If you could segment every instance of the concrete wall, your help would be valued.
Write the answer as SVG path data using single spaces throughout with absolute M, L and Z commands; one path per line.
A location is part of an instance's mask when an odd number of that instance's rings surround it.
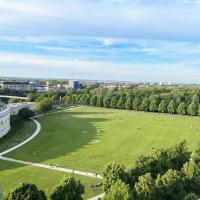
M 18 111 L 24 108 L 29 108 L 30 110 L 34 110 L 36 107 L 36 103 L 34 102 L 25 102 L 21 103 L 9 104 L 9 105 L 11 108 L 11 115 L 16 115 L 20 112 Z
M 3 109 L 0 113 L 0 138 L 1 138 L 9 132 L 10 128 L 10 107 L 8 106 L 6 106 L 5 109 Z

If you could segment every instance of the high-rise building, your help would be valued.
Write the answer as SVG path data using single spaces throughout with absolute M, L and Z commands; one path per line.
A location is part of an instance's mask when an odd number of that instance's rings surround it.
M 80 85 L 79 81 L 75 80 L 69 80 L 68 88 L 73 90 L 77 90 L 80 89 Z

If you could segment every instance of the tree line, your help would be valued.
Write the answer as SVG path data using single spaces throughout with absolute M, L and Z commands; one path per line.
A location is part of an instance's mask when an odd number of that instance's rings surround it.
M 85 105 L 101 107 L 110 108 L 131 110 L 151 112 L 168 113 L 173 114 L 190 115 L 195 116 L 200 115 L 200 90 L 197 88 L 168 88 L 162 87 L 164 88 L 135 88 L 123 90 L 112 91 L 107 89 L 97 88 L 90 90 L 87 89 L 83 91 L 74 93 L 74 92 L 70 93 L 65 96 L 65 102 L 70 105 Z

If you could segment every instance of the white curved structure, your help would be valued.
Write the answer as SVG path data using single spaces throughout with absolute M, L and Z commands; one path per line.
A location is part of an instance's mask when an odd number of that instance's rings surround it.
M 10 107 L 2 103 L 0 105 L 0 138 L 1 138 L 9 132 L 10 128 Z

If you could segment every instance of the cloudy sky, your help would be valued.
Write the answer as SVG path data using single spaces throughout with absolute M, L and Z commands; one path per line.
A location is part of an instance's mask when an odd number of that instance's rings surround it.
M 27 0 L 0 0 L 0 76 L 30 77 L 51 78 L 68 78 L 72 77 L 77 79 L 112 80 L 151 81 L 166 81 L 192 83 L 200 83 L 200 0 Z

